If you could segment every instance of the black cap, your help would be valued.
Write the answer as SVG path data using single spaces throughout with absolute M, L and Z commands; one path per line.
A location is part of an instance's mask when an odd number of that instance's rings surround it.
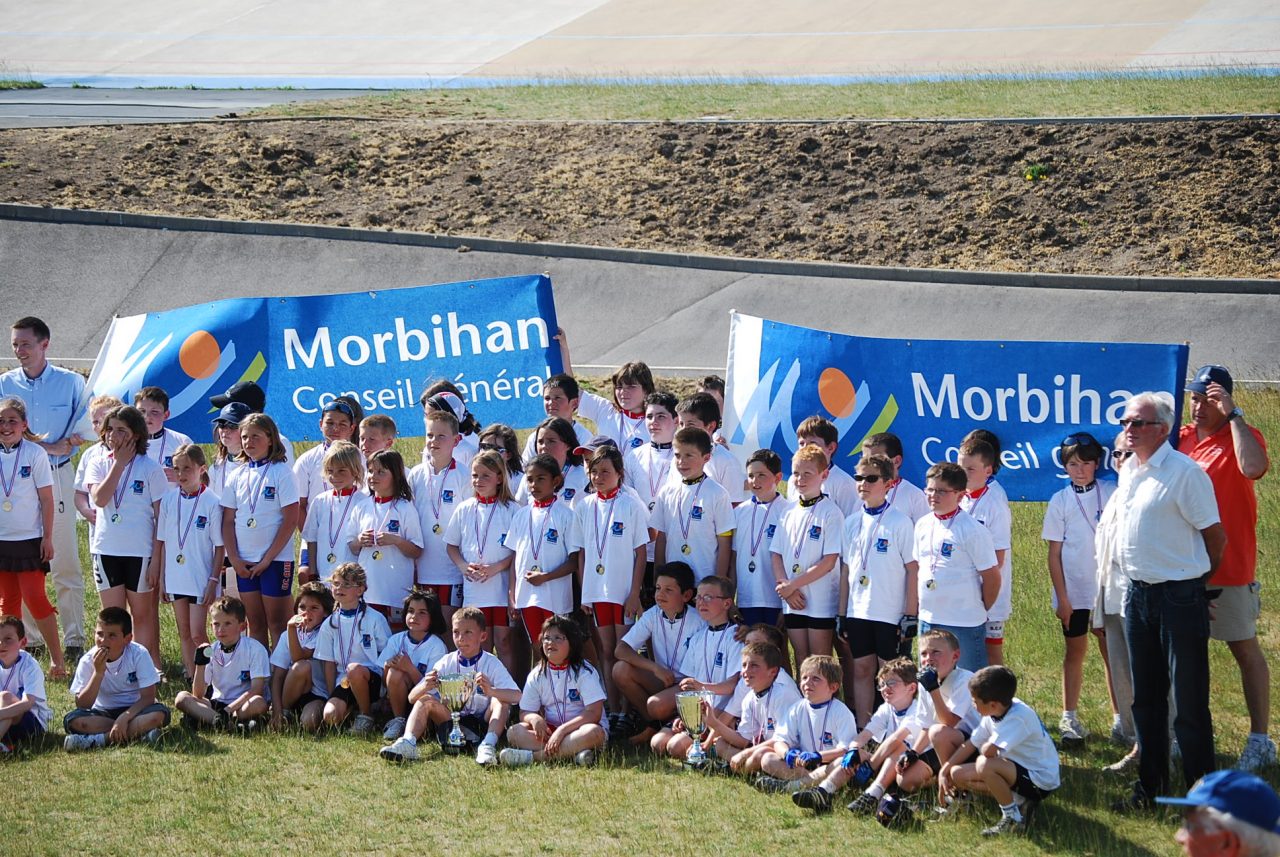
M 583 445 L 575 448 L 574 454 L 579 456 L 588 457 L 593 454 L 596 450 L 603 446 L 617 446 L 616 442 L 613 438 L 602 435 L 595 435 Z
M 1216 383 L 1222 386 L 1229 395 L 1233 392 L 1233 380 L 1225 366 L 1210 364 L 1201 367 L 1197 370 L 1192 380 L 1186 386 L 1186 391 L 1203 395 L 1207 394 L 1207 387 L 1209 383 Z
M 261 413 L 265 411 L 266 396 L 264 391 L 256 382 L 244 381 L 234 385 L 223 394 L 211 397 L 209 401 L 215 407 L 222 408 L 233 402 L 239 402 L 248 406 L 251 412 Z

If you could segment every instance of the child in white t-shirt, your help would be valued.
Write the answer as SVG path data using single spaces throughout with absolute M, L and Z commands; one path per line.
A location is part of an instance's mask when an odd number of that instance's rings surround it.
M 448 555 L 444 532 L 456 510 L 472 493 L 469 468 L 460 467 L 454 456 L 461 438 L 456 417 L 450 411 L 430 411 L 425 416 L 424 460 L 410 471 L 410 480 L 423 538 L 423 552 L 417 562 L 417 584 L 434 589 L 436 593 L 446 622 L 450 621 L 453 613 L 462 603 L 462 576 Z
M 551 456 L 538 454 L 526 463 L 524 477 L 531 504 L 518 507 L 513 514 L 505 545 L 513 551 L 510 600 L 519 612 L 529 639 L 536 640 L 545 621 L 553 615 L 569 613 L 574 609 L 573 577 L 578 569 L 576 546 L 579 540 L 576 515 L 568 505 L 560 501 L 558 495 L 562 482 L 561 468 Z
M 870 435 L 863 442 L 862 450 L 863 456 L 874 455 L 885 455 L 893 464 L 893 474 L 889 487 L 887 499 L 892 506 L 904 512 L 915 522 L 927 515 L 930 510 L 924 491 L 919 487 L 903 478 L 901 472 L 904 457 L 901 439 L 893 433 L 884 432 Z
M 771 547 L 781 521 L 795 504 L 777 491 L 783 477 L 781 459 L 773 450 L 761 449 L 754 452 L 747 460 L 746 476 L 751 498 L 734 509 L 734 534 L 732 540 L 732 566 L 737 584 L 737 601 L 745 625 L 761 624 L 776 625 L 782 610 L 782 601 L 777 592 L 773 569 Z
M 372 514 L 373 500 L 362 488 L 365 483 L 363 459 L 358 449 L 348 441 L 335 441 L 330 445 L 323 462 L 324 479 L 332 487 L 312 497 L 301 532 L 308 553 L 310 580 L 327 581 L 337 566 L 358 560 L 359 551 L 352 548 L 353 543 L 358 545 L 362 518 Z
M 163 468 L 168 481 L 173 482 L 176 478 L 173 470 L 172 457 L 179 447 L 194 442 L 189 436 L 165 427 L 165 423 L 170 417 L 169 404 L 170 400 L 166 391 L 156 386 L 148 386 L 140 389 L 134 396 L 134 406 L 143 416 L 150 442 L 146 452 L 147 456 Z
M 191 692 L 180 692 L 175 700 L 176 708 L 202 725 L 224 727 L 233 723 L 243 731 L 252 731 L 258 728 L 269 709 L 267 683 L 271 673 L 270 655 L 261 643 L 246 634 L 247 626 L 243 602 L 236 598 L 226 595 L 211 606 L 210 617 L 215 643 L 197 653 Z
M 605 719 L 605 688 L 600 675 L 582 656 L 587 635 L 576 620 L 564 615 L 554 615 L 546 621 L 539 635 L 539 660 L 529 675 L 520 700 L 521 720 L 507 731 L 509 747 L 498 753 L 502 765 L 517 766 L 559 758 L 570 758 L 581 767 L 593 764 L 596 752 L 607 742 L 608 734 Z
M 302 453 L 292 465 L 299 497 L 299 516 L 304 522 L 307 518 L 308 508 L 311 498 L 333 487 L 325 480 L 324 463 L 333 443 L 341 441 L 355 444 L 359 423 L 351 402 L 344 398 L 337 398 L 322 407 L 319 427 L 323 442 Z M 316 557 L 309 554 L 304 566 L 311 566 Z
M 74 501 L 76 509 L 89 525 L 91 533 L 97 518 L 98 508 L 90 500 L 85 479 L 91 464 L 98 458 L 111 452 L 102 436 L 107 414 L 125 404 L 115 396 L 99 395 L 90 400 L 88 411 L 94 435 L 100 440 L 82 446 L 74 477 L 75 495 Z
M 584 467 L 582 455 L 578 451 L 580 447 L 572 423 L 557 417 L 552 417 L 545 420 L 532 431 L 536 439 L 535 448 L 538 454 L 551 455 L 561 469 L 562 484 L 558 492 L 558 500 L 571 508 L 576 508 L 577 503 L 587 492 L 589 480 Z M 513 494 L 516 504 L 524 505 L 530 502 L 526 484 L 521 483 Z
M 348 732 L 362 737 L 372 731 L 376 724 L 372 714 L 372 704 L 380 697 L 382 684 L 382 663 L 378 658 L 392 634 L 385 618 L 379 611 L 369 609 L 363 598 L 368 586 L 365 572 L 357 562 L 337 566 L 329 581 L 335 598 L 335 610 L 323 623 L 317 639 L 314 657 L 323 663 L 328 696 L 323 715 L 325 725 L 339 727 L 355 709 L 356 713 Z
M 310 581 L 301 585 L 295 603 L 295 615 L 289 619 L 286 630 L 271 655 L 272 677 L 271 689 L 272 727 L 277 730 L 283 727 L 286 711 L 308 732 L 317 732 L 323 723 L 323 709 L 328 696 L 323 663 L 314 656 L 321 627 L 334 608 L 334 597 L 325 584 L 318 581 Z
M 863 507 L 856 488 L 856 482 L 848 472 L 835 464 L 839 443 L 839 430 L 833 423 L 817 414 L 804 419 L 796 429 L 798 446 L 812 445 L 822 450 L 826 456 L 829 465 L 827 475 L 820 489 L 840 508 L 842 515 L 848 517 Z M 788 496 L 794 498 L 799 496 L 793 481 L 788 486 Z
M 582 424 L 575 420 L 581 394 L 579 384 L 572 376 L 565 374 L 558 374 L 550 377 L 543 384 L 543 404 L 547 418 L 561 418 L 572 424 L 577 438 L 577 446 L 585 445 L 593 436 L 592 432 Z M 522 448 L 521 459 L 526 466 L 538 455 L 536 432 L 531 432 Z
M 364 600 L 386 617 L 393 631 L 404 628 L 400 611 L 403 600 L 414 586 L 415 562 L 421 555 L 423 542 L 418 515 L 400 453 L 394 450 L 384 450 L 373 455 L 368 462 L 368 481 L 373 503 L 362 507 L 356 514 L 357 537 L 350 545 L 351 549 L 359 548 L 358 562 L 365 570 L 369 586 Z
M 405 630 L 392 635 L 378 659 L 382 663 L 387 699 L 393 715 L 384 730 L 383 739 L 393 741 L 403 734 L 410 709 L 409 694 L 436 662 L 448 652 L 441 635 L 445 629 L 438 601 L 433 591 L 415 589 L 405 597 L 402 606 Z
M 13 615 L 5 615 L 0 618 L 0 758 L 8 754 L 16 742 L 41 739 L 47 729 L 51 713 L 46 696 L 43 672 L 39 664 L 25 649 L 27 642 L 25 628 L 21 619 Z
M 712 440 L 722 424 L 720 408 L 714 397 L 707 393 L 697 393 L 677 404 L 678 423 L 681 429 L 692 428 L 706 432 L 711 443 L 711 453 L 705 468 L 706 474 L 724 488 L 732 506 L 746 499 L 744 468 L 736 457 L 724 446 Z
M 966 471 L 967 489 L 961 498 L 961 508 L 990 531 L 1000 568 L 1000 590 L 994 602 L 988 609 L 986 636 L 987 663 L 1003 664 L 1004 626 L 1012 614 L 1012 516 L 1007 493 L 995 476 L 999 468 L 1000 446 L 994 434 L 981 428 L 970 433 L 960 445 L 957 463 Z
M 958 639 L 949 631 L 934 627 L 922 635 L 919 642 L 921 668 L 918 673 L 919 693 L 919 718 L 925 730 L 913 744 L 919 762 L 899 774 L 898 785 L 903 792 L 913 792 L 926 785 L 935 777 L 941 765 L 972 732 L 980 718 L 973 705 L 968 683 L 974 673 L 958 666 L 960 651 Z
M 856 737 L 857 729 L 853 714 L 837 696 L 842 674 L 839 664 L 830 655 L 810 655 L 800 666 L 800 690 L 804 698 L 792 706 L 778 724 L 770 750 L 761 757 L 762 774 L 755 781 L 756 788 L 766 792 L 798 792 L 820 782 L 839 764 Z
M 709 435 L 700 428 L 683 428 L 676 433 L 674 443 L 674 463 L 681 480 L 679 484 L 669 484 L 660 491 L 650 518 L 650 526 L 655 532 L 655 564 L 660 566 L 670 561 L 682 561 L 689 564 L 699 581 L 709 576 L 727 577 L 730 569 L 733 517 L 729 495 L 721 485 L 706 475 L 705 468 L 711 456 L 712 443 Z
M 650 439 L 645 424 L 644 402 L 646 397 L 656 390 L 650 368 L 644 362 L 635 361 L 624 364 L 609 377 L 608 388 L 612 400 L 588 391 L 582 391 L 579 400 L 579 413 L 596 425 L 598 433 L 611 437 L 621 450 L 639 446 Z M 567 336 L 561 328 L 557 333 L 565 373 L 572 375 L 573 371 Z
M 742 652 L 742 667 L 740 684 L 726 714 L 732 716 L 735 701 L 739 705 L 736 726 L 709 706 L 702 712 L 709 732 L 707 740 L 717 757 L 725 761 L 734 773 L 748 775 L 759 772 L 762 757 L 770 750 L 777 725 L 788 710 L 801 699 L 799 690 L 789 675 L 782 669 L 784 654 L 774 643 L 753 641 L 749 632 Z

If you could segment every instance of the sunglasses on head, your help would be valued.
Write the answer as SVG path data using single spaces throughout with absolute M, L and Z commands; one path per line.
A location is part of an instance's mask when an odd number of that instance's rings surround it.
M 1077 432 L 1066 436 L 1061 442 L 1061 446 L 1065 447 L 1072 446 L 1100 446 L 1097 440 L 1090 434 L 1086 432 Z
M 482 450 L 494 451 L 503 454 L 506 452 L 505 447 L 491 443 L 483 441 L 479 443 L 479 449 Z

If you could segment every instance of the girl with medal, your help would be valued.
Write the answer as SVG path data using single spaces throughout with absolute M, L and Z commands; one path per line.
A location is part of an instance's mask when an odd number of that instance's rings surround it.
M 115 408 L 123 406 L 123 402 L 114 396 L 103 395 L 94 397 L 90 402 L 88 411 L 95 435 L 100 438 L 97 442 L 85 444 L 76 466 L 74 482 L 75 490 L 74 502 L 77 510 L 88 523 L 91 531 L 97 519 L 98 508 L 90 501 L 85 481 L 90 465 L 98 458 L 107 455 L 110 451 L 101 437 L 103 427 L 107 414 Z
M 578 578 L 583 609 L 594 621 L 594 642 L 609 698 L 609 710 L 618 711 L 623 697 L 611 678 L 620 629 L 642 614 L 640 592 L 645 570 L 645 549 L 650 540 L 647 509 L 633 493 L 622 490 L 624 467 L 622 453 L 611 442 L 594 449 L 587 467 L 594 491 L 583 498 L 576 509 L 579 555 Z
M 735 526 L 733 538 L 731 567 L 735 569 L 738 605 L 746 624 L 776 625 L 781 614 L 782 602 L 776 591 L 770 549 L 780 521 L 794 503 L 777 492 L 782 479 L 782 464 L 778 454 L 768 449 L 759 449 L 747 459 L 747 484 L 752 498 L 734 509 Z
M 469 469 L 460 466 L 453 456 L 461 439 L 457 418 L 449 411 L 430 411 L 425 416 L 425 428 L 423 462 L 413 468 L 409 476 L 423 536 L 423 553 L 417 562 L 416 583 L 436 591 L 446 623 L 450 622 L 454 612 L 461 603 L 462 577 L 448 555 L 443 536 L 446 527 L 458 508 L 472 494 Z
M 393 741 L 403 736 L 410 709 L 409 694 L 438 660 L 448 653 L 443 637 L 447 629 L 434 591 L 423 589 L 412 589 L 400 605 L 406 629 L 391 636 L 378 658 L 382 665 L 386 696 L 393 715 L 383 733 L 384 739 Z
M 583 466 L 583 458 L 577 453 L 578 443 L 572 424 L 563 419 L 554 417 L 545 420 L 534 430 L 536 451 L 540 455 L 548 455 L 555 459 L 561 469 L 562 485 L 558 492 L 558 499 L 567 507 L 576 508 L 578 502 L 586 493 L 589 479 Z M 527 484 L 522 483 L 515 495 L 516 503 L 528 504 Z
M 1071 482 L 1052 496 L 1047 506 L 1041 536 L 1048 542 L 1048 567 L 1052 588 L 1052 608 L 1060 623 L 1065 641 L 1062 691 L 1064 712 L 1058 724 L 1064 742 L 1082 743 L 1088 735 L 1077 714 L 1090 626 L 1090 612 L 1097 598 L 1098 563 L 1095 552 L 1095 535 L 1105 507 L 1115 488 L 1113 482 L 1099 482 L 1095 476 L 1106 451 L 1090 433 L 1078 432 L 1065 437 L 1058 448 L 1058 458 Z M 1097 640 L 1110 688 L 1112 684 L 1107 657 L 1107 639 L 1099 634 Z
M 645 400 L 656 388 L 650 368 L 644 362 L 635 361 L 624 364 L 608 379 L 612 400 L 585 390 L 581 391 L 578 409 L 580 414 L 596 425 L 598 433 L 612 438 L 621 451 L 638 447 L 651 440 L 645 422 Z M 559 340 L 564 370 L 570 376 L 573 372 L 567 337 L 563 329 L 559 329 L 555 338 Z
M 529 675 L 520 699 L 520 721 L 507 731 L 508 747 L 499 753 L 499 761 L 505 766 L 519 766 L 558 758 L 569 759 L 582 766 L 593 764 L 596 753 L 609 739 L 605 719 L 605 691 L 599 673 L 583 656 L 586 633 L 576 620 L 567 615 L 554 615 L 545 621 L 538 638 L 539 661 Z
M 194 659 L 197 648 L 208 645 L 207 620 L 208 606 L 217 598 L 224 554 L 221 533 L 221 509 L 218 497 L 207 489 L 208 481 L 206 461 L 203 450 L 194 444 L 185 444 L 175 451 L 171 461 L 178 482 L 161 500 L 150 573 L 154 572 L 149 585 L 159 590 L 161 600 L 172 602 L 187 680 L 194 676 Z
M 526 489 L 532 503 L 517 508 L 513 515 L 506 545 L 514 551 L 510 599 L 520 613 L 529 641 L 536 641 L 545 621 L 553 615 L 571 613 L 573 608 L 573 582 L 569 576 L 578 571 L 577 546 L 579 541 L 577 517 L 569 507 L 557 499 L 562 482 L 561 466 L 549 455 L 537 455 L 526 465 L 524 473 Z
M 344 563 L 356 561 L 359 552 L 351 549 L 351 543 L 358 539 L 361 514 L 372 507 L 372 498 L 359 488 L 366 482 L 363 459 L 355 445 L 345 441 L 335 441 L 330 447 L 324 458 L 324 479 L 332 487 L 317 494 L 309 504 L 301 535 L 309 557 L 309 580 L 327 581 L 334 568 Z M 303 582 L 300 569 L 299 580 Z
M 505 544 L 515 507 L 506 476 L 506 464 L 495 451 L 481 451 L 471 462 L 471 482 L 474 496 L 462 503 L 449 521 L 444 537 L 449 557 L 463 577 L 463 606 L 480 608 L 493 632 L 493 646 L 498 657 L 510 673 L 513 664 L 510 625 L 514 610 L 510 600 L 509 570 L 512 562 L 512 550 Z
M 292 604 L 291 591 L 294 571 L 292 538 L 300 522 L 296 481 L 286 459 L 285 449 L 274 421 L 266 414 L 256 413 L 245 417 L 240 424 L 241 458 L 243 464 L 221 498 L 223 538 L 228 562 L 235 573 L 241 599 L 245 605 L 250 635 L 264 645 L 284 635 Z
M 41 439 L 29 430 L 24 401 L 17 398 L 0 399 L 0 537 L 0 616 L 20 616 L 23 603 L 27 606 L 37 627 L 46 641 L 51 660 L 50 678 L 64 678 L 67 674 L 54 609 L 46 594 L 45 579 L 54 551 L 53 536 L 54 514 L 53 473 L 46 451 L 35 442 Z
M 323 663 L 314 657 L 321 626 L 334 609 L 334 599 L 325 580 L 305 583 L 300 586 L 294 608 L 295 612 L 288 622 L 285 635 L 278 641 L 270 659 L 272 669 L 271 692 L 271 727 L 276 730 L 283 728 L 286 714 L 308 732 L 316 733 L 322 724 L 324 705 L 328 694 Z
M 414 586 L 415 562 L 422 552 L 422 537 L 409 483 L 400 452 L 385 450 L 373 455 L 369 461 L 368 482 L 372 503 L 362 507 L 356 516 L 355 529 L 358 534 L 349 546 L 359 552 L 358 561 L 366 572 L 369 587 L 365 597 L 369 605 L 386 617 L 393 630 L 403 630 L 402 602 Z
M 319 426 L 322 442 L 299 456 L 293 464 L 294 477 L 298 487 L 301 519 L 305 521 L 310 500 L 332 486 L 325 479 L 324 462 L 332 444 L 339 441 L 352 443 L 358 447 L 360 422 L 363 418 L 363 412 L 356 400 L 349 396 L 340 396 L 323 406 Z M 313 575 L 305 579 L 316 579 Z M 314 554 L 308 557 L 314 561 Z
M 169 489 L 163 468 L 147 456 L 148 434 L 143 415 L 133 407 L 123 406 L 110 411 L 105 421 L 102 437 L 110 452 L 93 463 L 85 477 L 91 502 L 100 510 L 90 540 L 95 579 L 103 607 L 127 607 L 132 615 L 135 639 L 148 650 L 156 667 L 160 666 L 157 593 L 148 584 L 147 565 L 153 552 L 160 502 Z
M 519 444 L 515 431 L 505 424 L 495 423 L 484 428 L 479 434 L 479 449 L 495 451 L 502 457 L 507 466 L 508 478 L 513 496 L 517 494 L 523 482 L 523 462 L 519 453 Z

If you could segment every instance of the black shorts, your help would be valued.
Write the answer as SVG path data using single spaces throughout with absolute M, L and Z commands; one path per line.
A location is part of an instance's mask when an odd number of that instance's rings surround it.
M 74 731 L 71 727 L 75 720 L 86 717 L 99 717 L 114 720 L 127 711 L 130 706 L 106 709 L 96 707 L 88 709 L 76 708 L 67 713 L 64 717 L 64 732 L 70 734 Z M 137 717 L 161 712 L 164 716 L 163 726 L 168 726 L 170 722 L 170 709 L 159 702 L 146 706 L 134 716 Z
M 323 703 L 326 701 L 325 697 L 320 696 L 308 690 L 291 706 L 290 710 L 300 715 L 306 706 L 313 702 L 318 702 Z
M 356 705 L 355 696 L 349 687 L 344 687 L 339 684 L 332 692 L 329 698 L 344 701 L 349 707 Z M 370 676 L 368 684 L 370 701 L 374 702 L 378 700 L 381 694 L 382 680 L 380 675 L 370 670 Z
M 1090 619 L 1091 611 L 1087 609 L 1076 609 L 1072 611 L 1069 622 L 1062 626 L 1064 638 L 1076 638 L 1086 635 L 1089 631 Z
M 1051 794 L 1053 790 L 1045 790 L 1035 785 L 1030 776 L 1028 770 L 1018 763 L 1014 762 L 1016 773 L 1015 781 L 1011 789 L 1014 793 L 1030 800 L 1041 801 Z
M 93 554 L 93 568 L 99 591 L 124 586 L 128 592 L 138 592 L 147 558 L 141 557 Z
M 465 747 L 473 752 L 488 731 L 488 725 L 487 720 L 473 713 L 464 713 L 460 718 L 459 725 L 464 737 Z M 453 727 L 452 719 L 436 725 L 436 732 L 437 738 L 442 747 L 448 746 L 448 737 Z
M 813 617 L 802 614 L 790 613 L 784 613 L 783 618 L 784 627 L 788 630 L 800 630 L 804 629 L 819 630 L 835 630 L 835 618 Z
M 852 656 L 857 658 L 875 655 L 882 661 L 889 661 L 897 657 L 900 633 L 898 625 L 866 619 L 846 618 L 844 625 Z
M 919 754 L 918 760 L 927 765 L 935 777 L 939 773 L 941 765 L 935 749 L 931 747 Z

